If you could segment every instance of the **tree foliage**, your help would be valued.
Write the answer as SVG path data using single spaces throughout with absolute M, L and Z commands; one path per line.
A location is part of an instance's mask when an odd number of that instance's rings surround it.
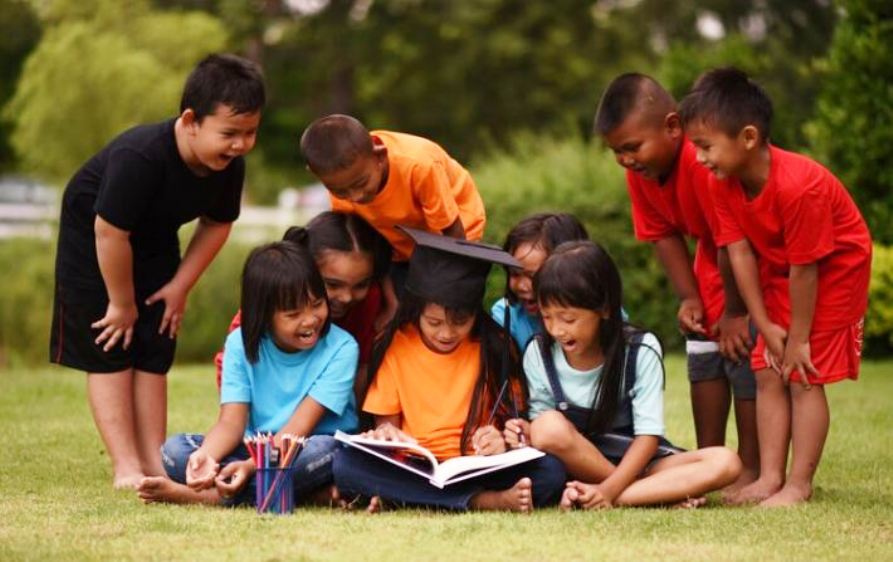
M 890 164 L 893 159 L 893 48 L 893 4 L 880 0 L 841 0 L 839 4 L 845 15 L 836 29 L 828 56 L 818 63 L 823 86 L 818 102 L 815 120 L 808 127 L 816 153 L 847 185 L 866 218 L 874 239 L 889 245 L 893 242 L 893 170 Z
M 122 130 L 138 124 L 157 120 L 176 114 L 183 81 L 192 66 L 205 54 L 222 49 L 228 37 L 220 22 L 206 13 L 162 13 L 154 11 L 144 2 L 116 2 L 109 0 L 95 0 L 91 2 L 51 2 L 40 12 L 45 24 L 44 35 L 27 60 L 13 96 L 3 114 L 14 123 L 10 141 L 24 168 L 58 182 L 64 181 L 89 157 Z

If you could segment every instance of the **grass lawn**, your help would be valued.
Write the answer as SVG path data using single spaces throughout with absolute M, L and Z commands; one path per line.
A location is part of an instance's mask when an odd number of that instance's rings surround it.
M 806 506 L 774 511 L 711 505 L 696 511 L 637 509 L 565 514 L 551 509 L 524 516 L 509 514 L 438 514 L 413 510 L 372 515 L 305 508 L 288 517 L 260 517 L 251 510 L 140 504 L 134 493 L 111 490 L 110 467 L 86 405 L 84 375 L 52 368 L 0 372 L 0 418 L 5 454 L 0 464 L 0 560 L 238 560 L 243 562 L 278 560 L 561 560 L 713 560 L 742 559 L 771 560 L 893 560 L 893 376 L 893 361 L 865 362 L 859 383 L 844 382 L 830 387 L 832 428 L 818 476 L 815 499 Z M 217 410 L 212 365 L 197 367 L 176 366 L 169 376 L 169 432 L 205 431 L 215 419 Z M 672 356 L 668 362 L 667 409 L 668 434 L 679 446 L 695 445 L 682 358 Z

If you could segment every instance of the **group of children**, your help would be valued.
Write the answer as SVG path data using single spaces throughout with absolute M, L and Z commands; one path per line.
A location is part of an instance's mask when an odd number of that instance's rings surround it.
M 333 209 L 250 253 L 241 276 L 241 305 L 217 362 L 221 408 L 217 421 L 206 434 L 179 434 L 166 440 L 166 381 L 188 292 L 223 244 L 239 211 L 245 154 L 253 147 L 265 96 L 260 69 L 233 55 L 210 55 L 188 77 L 178 118 L 124 132 L 84 166 L 66 187 L 61 218 L 51 353 L 52 361 L 87 372 L 90 409 L 113 464 L 115 487 L 135 487 L 143 500 L 234 505 L 254 502 L 254 469 L 242 438 L 259 433 L 307 436 L 294 472 L 298 503 L 351 505 L 363 500 L 373 512 L 384 505 L 524 511 L 555 504 L 566 509 L 653 505 L 700 506 L 709 492 L 721 490 L 727 504 L 789 505 L 808 500 L 829 424 L 824 384 L 857 377 L 871 254 L 869 230 L 845 188 L 822 165 L 769 144 L 772 104 L 762 89 L 737 69 L 705 72 L 679 106 L 652 77 L 622 74 L 603 93 L 594 128 L 625 168 L 636 237 L 651 243 L 680 301 L 677 321 L 687 340 L 688 366 L 698 449 L 686 452 L 664 438 L 662 346 L 655 335 L 629 322 L 620 273 L 612 258 L 571 214 L 541 213 L 524 218 L 510 231 L 502 248 L 484 244 L 485 208 L 471 175 L 436 143 L 408 134 L 367 129 L 353 117 L 332 114 L 310 124 L 299 145 L 308 167 L 329 190 Z M 440 489 L 367 454 L 339 445 L 332 436 L 336 430 L 420 444 L 442 459 L 534 446 L 546 456 Z M 507 270 L 506 295 L 486 310 L 482 299 L 493 263 Z M 181 261 L 176 229 L 197 216 L 200 223 Z M 734 400 L 739 453 L 724 448 L 726 421 Z M 697 239 L 694 263 L 688 253 L 687 237 Z M 785 473 L 789 446 L 794 452 L 789 475 Z

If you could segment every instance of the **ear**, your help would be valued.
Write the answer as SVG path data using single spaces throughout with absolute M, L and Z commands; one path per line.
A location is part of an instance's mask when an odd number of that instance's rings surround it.
M 186 127 L 190 129 L 198 124 L 198 119 L 197 121 L 196 115 L 193 109 L 187 108 L 181 113 L 180 118 L 182 124 Z
M 681 137 L 683 133 L 683 130 L 679 114 L 675 111 L 674 111 L 667 114 L 664 118 L 664 127 L 668 135 L 674 140 Z
M 379 159 L 386 158 L 388 153 L 387 147 L 379 141 L 374 142 L 378 140 L 373 136 L 374 143 L 373 141 L 373 150 L 372 152 L 375 157 Z
M 746 125 L 739 134 L 739 138 L 740 138 L 746 150 L 751 150 L 757 147 L 761 144 L 761 136 L 756 126 L 752 125 Z

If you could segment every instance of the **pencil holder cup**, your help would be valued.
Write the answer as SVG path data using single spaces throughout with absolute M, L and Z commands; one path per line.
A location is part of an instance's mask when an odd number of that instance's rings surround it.
M 259 514 L 271 513 L 280 515 L 291 513 L 294 508 L 294 468 L 263 468 L 256 471 L 256 509 Z

